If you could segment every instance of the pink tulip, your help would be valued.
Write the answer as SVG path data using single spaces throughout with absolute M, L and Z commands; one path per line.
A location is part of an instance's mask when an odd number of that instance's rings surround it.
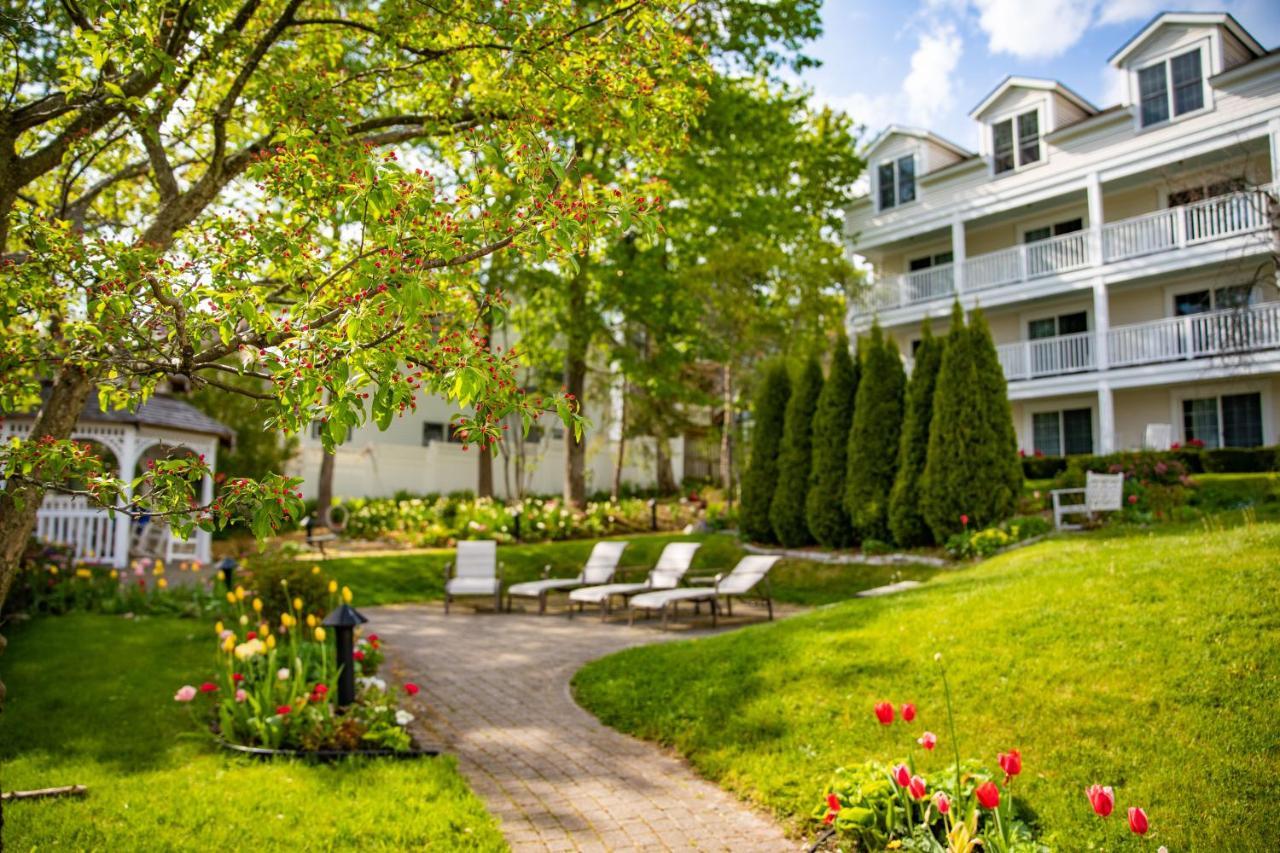
M 174 694 L 174 699 L 179 702 L 189 702 L 193 700 L 197 694 L 196 687 L 189 685 L 184 685 Z
M 935 806 L 940 814 L 947 814 L 950 809 L 950 801 L 946 794 L 942 792 L 939 792 L 934 795 L 933 802 Z
M 937 738 L 935 734 L 929 731 L 925 731 L 917 741 L 924 749 L 932 751 L 936 747 Z
M 1130 830 L 1139 835 L 1145 835 L 1148 830 L 1149 826 L 1147 817 L 1143 809 L 1136 807 L 1130 807 L 1128 810 L 1128 818 Z
M 893 773 L 894 778 L 899 785 L 905 788 L 910 784 L 911 778 L 911 774 L 906 765 L 900 764 L 894 768 Z
M 916 775 L 912 776 L 907 787 L 909 792 L 914 799 L 919 800 L 924 798 L 927 786 L 925 780 L 921 777 Z
M 244 702 L 247 698 L 247 692 L 243 689 L 236 689 L 234 696 L 236 702 L 240 703 Z
M 904 703 L 901 708 L 902 719 L 906 722 L 910 723 L 916 718 L 916 709 L 913 703 Z
M 1086 790 L 1087 796 L 1096 814 L 1102 817 L 1107 817 L 1112 813 L 1114 806 L 1114 793 L 1110 786 L 1100 786 L 1095 784 Z

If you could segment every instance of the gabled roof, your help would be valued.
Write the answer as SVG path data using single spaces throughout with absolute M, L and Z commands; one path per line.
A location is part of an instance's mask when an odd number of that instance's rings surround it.
M 892 124 L 879 133 L 867 147 L 866 152 L 869 155 L 882 144 L 893 136 L 906 136 L 930 142 L 952 152 L 961 157 L 973 156 L 972 152 L 930 131 L 924 129 L 895 124 Z
M 235 432 L 228 426 L 204 413 L 186 401 L 164 395 L 153 395 L 135 411 L 121 409 L 104 411 L 99 407 L 96 395 L 89 395 L 79 417 L 80 423 L 116 423 L 162 427 L 193 433 L 214 435 L 227 441 L 235 440 Z M 13 419 L 34 418 L 36 411 L 22 413 L 14 413 L 7 416 Z M 48 396 L 48 387 L 42 390 L 42 396 Z
M 970 111 L 969 116 L 976 119 L 1009 90 L 1016 88 L 1023 88 L 1054 92 L 1090 114 L 1098 112 L 1097 107 L 1070 88 L 1056 80 L 1009 75 L 1004 78 L 981 102 Z
M 1164 25 L 1215 25 L 1224 27 L 1256 56 L 1263 56 L 1267 50 L 1235 20 L 1230 13 L 1207 13 L 1165 12 L 1156 16 L 1140 31 L 1117 50 L 1109 59 L 1110 64 L 1119 68 L 1128 57 L 1135 52 Z

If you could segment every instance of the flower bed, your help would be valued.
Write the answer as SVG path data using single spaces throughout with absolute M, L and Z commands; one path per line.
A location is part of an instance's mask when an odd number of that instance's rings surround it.
M 342 602 L 351 603 L 352 591 L 328 579 L 323 596 L 307 598 L 291 593 L 287 580 L 281 580 L 284 608 L 278 614 L 267 611 L 265 590 L 251 592 L 241 586 L 227 593 L 223 617 L 214 626 L 217 655 L 212 675 L 198 685 L 182 685 L 173 698 L 186 704 L 228 744 L 263 754 L 289 750 L 327 758 L 338 753 L 419 753 L 407 728 L 414 715 L 399 707 L 401 693 L 376 674 L 383 660 L 382 641 L 375 633 L 359 637 L 354 654 L 356 701 L 344 709 L 335 705 L 339 673 L 332 634 L 321 623 L 325 614 Z M 418 687 L 411 683 L 404 685 L 405 696 L 417 695 Z M 318 565 L 309 571 L 320 576 Z

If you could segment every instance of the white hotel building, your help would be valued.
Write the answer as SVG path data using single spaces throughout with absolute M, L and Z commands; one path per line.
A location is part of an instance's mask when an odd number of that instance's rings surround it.
M 1275 279 L 1280 168 L 1280 50 L 1266 50 L 1228 14 L 1166 14 L 1155 19 L 1118 50 L 1110 60 L 1128 81 L 1124 103 L 1101 110 L 1058 81 L 1016 77 L 1004 79 L 970 114 L 980 127 L 980 150 L 973 153 L 924 129 L 890 126 L 867 150 L 872 191 L 847 209 L 846 228 L 850 249 L 872 267 L 873 285 L 849 311 L 850 332 L 861 335 L 876 318 L 909 359 L 924 317 L 933 318 L 934 334 L 945 334 L 953 299 L 967 308 L 981 306 L 990 324 L 1006 375 L 1020 446 L 1026 453 L 1097 453 L 1199 439 L 1209 446 L 1253 446 L 1280 442 L 1280 298 Z

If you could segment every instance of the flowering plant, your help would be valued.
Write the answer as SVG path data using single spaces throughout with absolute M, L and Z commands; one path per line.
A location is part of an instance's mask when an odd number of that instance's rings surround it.
M 322 615 L 342 601 L 352 602 L 352 592 L 330 579 L 326 598 L 307 600 L 301 596 L 290 597 L 286 579 L 283 612 L 269 614 L 262 598 L 241 586 L 226 594 L 227 608 L 214 628 L 218 650 L 214 676 L 197 688 L 183 685 L 173 699 L 192 704 L 222 738 L 239 745 L 308 751 L 373 749 L 408 750 L 414 745 L 406 726 L 415 718 L 398 707 L 398 691 L 374 674 L 383 658 L 382 641 L 375 633 L 359 638 L 354 659 L 357 691 L 354 704 L 340 709 L 335 703 L 339 671 L 334 656 L 333 639 L 321 624 Z M 406 696 L 418 693 L 416 685 L 405 685 Z

